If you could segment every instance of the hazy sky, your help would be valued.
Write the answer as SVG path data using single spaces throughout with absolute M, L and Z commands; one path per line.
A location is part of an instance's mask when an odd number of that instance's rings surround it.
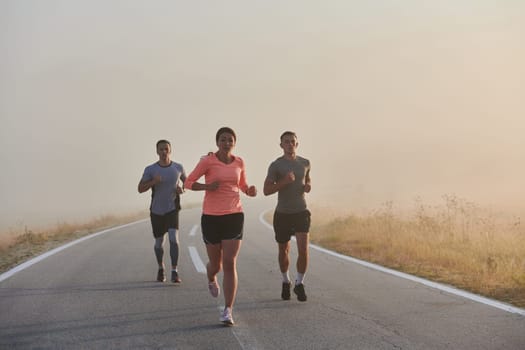
M 451 193 L 483 205 L 519 206 L 525 203 L 525 0 L 373 1 L 160 1 L 0 0 L 0 227 L 57 221 L 148 207 L 149 194 L 137 194 L 136 187 L 145 166 L 156 161 L 155 142 L 162 137 L 173 141 L 173 158 L 191 171 L 202 154 L 216 149 L 214 135 L 219 126 L 231 126 L 238 134 L 236 153 L 246 159 L 249 182 L 258 186 L 262 196 L 262 185 L 269 162 L 281 154 L 278 137 L 285 130 L 295 130 L 299 136 L 299 153 L 311 160 L 313 185 L 310 202 L 328 203 L 334 198 L 348 206 L 379 206 L 385 199 L 400 202 L 419 196 L 429 201 Z M 199 195 L 190 194 L 185 198 L 201 200 Z

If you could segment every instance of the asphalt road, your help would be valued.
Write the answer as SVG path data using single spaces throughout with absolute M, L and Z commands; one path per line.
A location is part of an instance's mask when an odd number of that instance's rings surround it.
M 201 265 L 207 261 L 200 233 L 200 208 L 182 210 L 180 231 L 181 253 L 179 269 L 183 284 L 156 283 L 156 267 L 149 221 L 143 221 L 103 233 L 62 250 L 0 281 L 0 349 L 477 349 L 525 349 L 525 315 L 511 312 L 361 265 L 312 248 L 310 267 L 305 280 L 308 301 L 303 303 L 296 300 L 284 301 L 280 299 L 281 278 L 276 259 L 277 250 L 272 231 L 260 221 L 260 214 L 274 202 L 244 198 L 246 218 L 244 239 L 238 263 L 239 288 L 234 311 L 235 327 L 226 327 L 217 322 L 223 298 L 214 299 L 208 294 L 206 278 Z M 296 249 L 293 245 L 292 258 L 294 262 Z M 169 253 L 164 259 L 169 267 Z

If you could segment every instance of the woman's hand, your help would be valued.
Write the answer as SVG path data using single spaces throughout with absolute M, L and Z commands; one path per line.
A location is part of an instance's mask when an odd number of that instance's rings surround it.
M 252 185 L 253 186 L 248 187 L 247 191 L 246 192 L 247 195 L 251 197 L 255 197 L 257 195 L 257 191 L 256 187 Z

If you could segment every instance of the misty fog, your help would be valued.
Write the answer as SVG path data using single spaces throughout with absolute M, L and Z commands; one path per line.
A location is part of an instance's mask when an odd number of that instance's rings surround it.
M 525 2 L 508 0 L 410 1 L 257 1 L 199 2 L 159 1 L 25 1 L 5 0 L 0 3 L 0 194 L 0 230 L 22 223 L 32 225 L 144 209 L 149 205 L 149 193 L 139 194 L 136 188 L 145 166 L 156 161 L 155 142 L 164 137 L 173 143 L 172 159 L 182 163 L 189 174 L 202 154 L 215 150 L 215 131 L 222 126 L 231 126 L 239 135 L 234 153 L 245 159 L 249 183 L 258 186 L 260 197 L 268 164 L 281 154 L 279 135 L 286 130 L 298 132 L 299 154 L 312 160 L 312 190 L 309 203 L 349 207 L 376 207 L 388 200 L 409 204 L 417 196 L 429 203 L 451 193 L 476 203 L 511 210 L 524 209 L 525 149 Z M 200 201 L 201 194 L 188 191 L 183 201 Z

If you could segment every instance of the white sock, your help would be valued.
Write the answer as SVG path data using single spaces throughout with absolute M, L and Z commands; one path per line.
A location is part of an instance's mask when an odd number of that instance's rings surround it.
M 304 273 L 297 273 L 296 281 L 295 283 L 296 285 L 301 284 L 303 284 L 304 277 Z
M 290 283 L 290 281 L 289 272 L 287 271 L 285 272 L 283 272 L 282 275 L 283 283 Z

